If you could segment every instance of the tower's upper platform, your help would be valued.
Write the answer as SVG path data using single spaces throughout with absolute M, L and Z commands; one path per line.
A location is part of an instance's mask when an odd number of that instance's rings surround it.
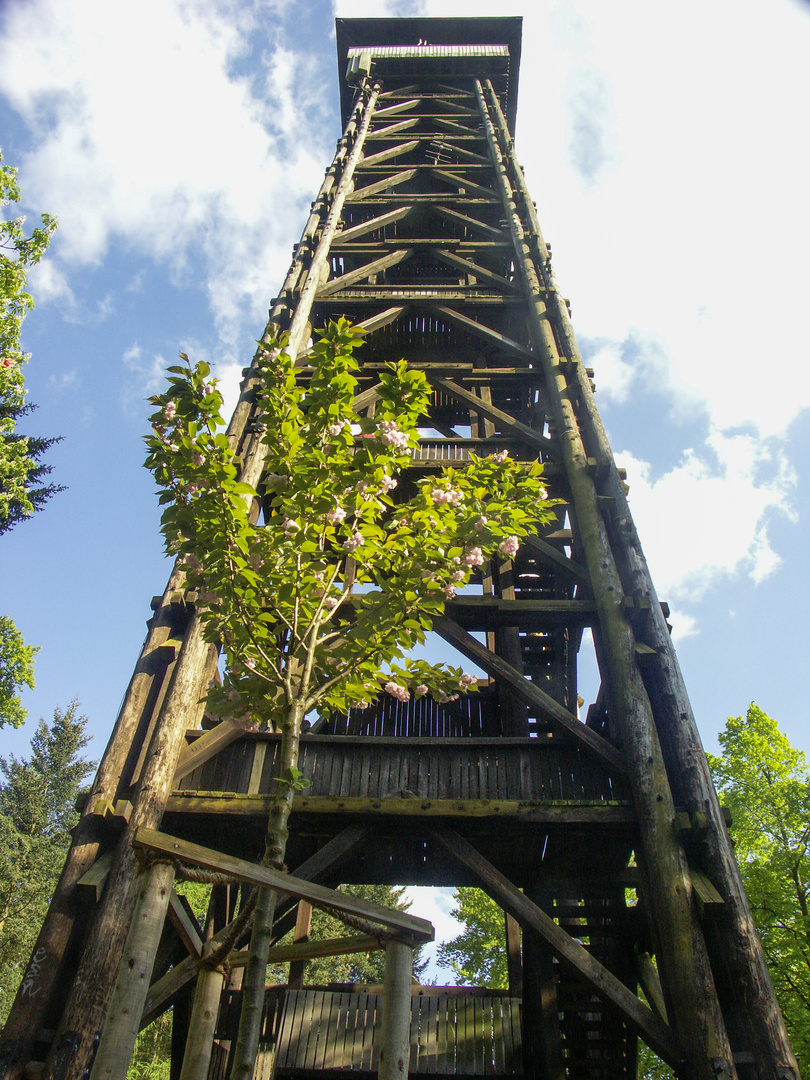
M 505 113 L 510 130 L 514 133 L 523 19 L 519 17 L 469 18 L 432 18 L 410 17 L 394 19 L 374 18 L 340 18 L 336 20 L 337 47 L 342 123 L 347 124 L 355 89 L 347 84 L 345 76 L 350 58 L 358 52 L 370 52 L 373 65 L 372 71 L 380 77 L 414 78 L 426 75 L 435 76 L 474 75 L 490 78 L 505 104 Z

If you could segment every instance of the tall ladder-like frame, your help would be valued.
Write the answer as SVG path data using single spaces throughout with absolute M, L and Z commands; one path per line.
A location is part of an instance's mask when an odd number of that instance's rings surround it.
M 302 740 L 301 767 L 311 786 L 295 800 L 287 858 L 301 881 L 480 885 L 505 911 L 511 988 L 496 1008 L 486 996 L 414 991 L 411 1071 L 561 1080 L 632 1080 L 638 1035 L 688 1079 L 798 1080 L 798 1072 L 771 985 L 666 624 L 666 608 L 657 600 L 607 439 L 513 144 L 522 22 L 519 18 L 337 20 L 343 131 L 269 321 L 290 332 L 290 351 L 303 362 L 311 334 L 341 315 L 365 328 L 359 407 L 373 410 L 379 370 L 401 356 L 425 371 L 434 393 L 412 469 L 417 475 L 505 449 L 518 460 L 543 460 L 551 494 L 562 501 L 553 528 L 524 542 L 515 558 L 484 567 L 475 593 L 451 600 L 434 630 L 490 677 L 475 698 L 446 705 L 380 699 L 368 710 L 318 723 Z M 154 604 L 149 632 L 0 1046 L 2 1076 L 83 1077 L 103 1027 L 139 887 L 135 833 L 160 829 L 187 852 L 195 842 L 242 861 L 258 858 L 279 737 L 204 724 L 201 700 L 217 660 L 177 572 Z M 265 1038 L 275 1044 L 275 1071 L 291 1079 L 370 1070 L 375 1060 L 349 1044 L 364 1037 L 356 996 L 320 991 L 319 1012 L 341 1026 L 343 1050 L 316 1060 L 300 1049 L 301 1011 L 316 1008 L 298 969 L 286 994 L 268 996 Z M 166 921 L 157 954 L 145 958 L 144 1024 L 173 1004 L 175 1075 L 179 1075 L 194 980 L 203 943 L 170 878 L 163 889 Z M 241 458 L 243 479 L 260 486 L 264 459 L 249 368 L 228 433 Z M 592 639 L 601 682 L 596 700 L 580 718 L 576 679 L 580 647 Z M 213 1036 L 211 1077 L 222 1073 L 239 986 L 232 976 Z M 238 909 L 236 889 L 215 888 L 210 925 L 220 934 Z M 277 911 L 279 936 L 294 926 L 297 911 L 290 901 Z M 475 1034 L 463 1042 L 459 1018 L 467 1007 Z M 292 1023 L 299 1023 L 298 1056 L 289 1053 Z M 299 938 L 307 922 L 304 903 L 298 908 Z

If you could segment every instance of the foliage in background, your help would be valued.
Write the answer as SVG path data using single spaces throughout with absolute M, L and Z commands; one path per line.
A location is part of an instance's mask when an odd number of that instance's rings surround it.
M 34 408 L 25 401 L 23 366 L 27 359 L 20 349 L 21 326 L 26 314 L 33 306 L 32 298 L 25 288 L 27 270 L 39 261 L 47 248 L 56 225 L 55 219 L 45 213 L 42 217 L 42 226 L 26 236 L 23 227 L 25 218 L 0 219 L 0 536 L 39 509 L 60 487 L 53 484 L 40 484 L 41 479 L 51 472 L 51 466 L 41 463 L 40 458 L 57 439 L 19 435 L 16 422 Z M 16 728 L 24 722 L 26 714 L 18 693 L 24 687 L 33 688 L 33 657 L 36 649 L 26 646 L 10 617 L 0 618 L 0 727 L 7 723 Z M 19 201 L 20 194 L 16 179 L 16 169 L 3 165 L 0 152 L 0 208 Z
M 17 420 L 32 409 L 25 401 L 26 395 L 22 368 L 28 357 L 22 353 L 20 341 L 22 322 L 34 303 L 25 287 L 27 270 L 39 262 L 47 248 L 57 223 L 51 215 L 42 214 L 42 225 L 26 237 L 23 217 L 0 219 L 0 535 L 36 511 L 59 488 L 52 484 L 37 486 L 42 477 L 52 472 L 50 466 L 39 463 L 39 458 L 55 440 L 21 436 L 16 431 Z M 0 205 L 4 207 L 20 200 L 16 169 L 3 165 L 0 153 Z
M 95 765 L 79 755 L 90 739 L 85 733 L 87 718 L 78 714 L 78 702 L 74 700 L 65 712 L 56 707 L 51 725 L 41 718 L 31 744 L 31 755 L 29 759 L 0 758 L 0 975 L 0 1023 L 4 1022 L 25 969 L 61 870 L 70 840 L 70 831 L 79 817 L 73 806 L 81 783 Z
M 383 949 L 367 953 L 358 953 L 341 956 L 319 958 L 308 963 L 305 970 L 305 982 L 311 984 L 322 984 L 336 982 L 379 984 L 383 982 L 385 953 Z M 411 906 L 405 895 L 405 888 L 385 885 L 345 885 L 340 887 L 340 891 L 396 910 L 407 911 Z M 359 932 L 348 927 L 329 912 L 314 907 L 309 941 L 313 941 L 331 938 L 351 936 Z M 288 964 L 281 967 L 271 967 L 270 976 L 282 984 L 287 981 Z M 419 960 L 420 949 L 415 951 L 414 973 L 418 978 L 428 962 Z M 292 933 L 285 941 L 292 943 Z
M 730 718 L 719 738 L 723 756 L 708 756 L 717 789 L 732 818 L 731 832 L 741 873 L 773 981 L 803 1076 L 810 1072 L 810 918 L 807 911 L 810 892 L 810 771 L 804 752 L 794 749 L 775 721 L 752 702 L 745 717 Z
M 20 701 L 19 690 L 25 686 L 34 688 L 33 661 L 38 648 L 26 645 L 21 634 L 9 616 L 0 615 L 0 728 L 7 724 L 13 727 L 19 727 L 24 721 L 27 714 Z
M 508 984 L 504 914 L 503 909 L 481 889 L 464 887 L 454 891 L 455 906 L 450 915 L 464 925 L 462 932 L 451 940 L 440 945 L 437 951 L 438 966 L 453 970 L 457 984 L 498 988 L 506 988 Z

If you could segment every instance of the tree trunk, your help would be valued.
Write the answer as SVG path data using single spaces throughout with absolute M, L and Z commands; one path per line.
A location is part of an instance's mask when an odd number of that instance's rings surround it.
M 242 986 L 242 1008 L 230 1080 L 252 1080 L 257 1052 L 264 1006 L 266 972 L 278 892 L 268 888 L 259 888 L 247 963 Z M 284 865 L 288 835 L 287 825 L 292 805 L 294 790 L 291 784 L 283 781 L 291 768 L 297 765 L 303 711 L 300 703 L 296 702 L 290 709 L 283 731 L 280 751 L 278 788 L 269 816 L 265 850 L 261 864 L 278 869 L 286 869 Z

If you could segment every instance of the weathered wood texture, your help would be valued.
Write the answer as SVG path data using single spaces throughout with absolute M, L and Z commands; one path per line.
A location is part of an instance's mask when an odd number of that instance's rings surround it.
M 309 735 L 302 737 L 299 768 L 310 783 L 304 794 L 305 799 L 349 797 L 387 799 L 412 796 L 434 800 L 511 800 L 607 804 L 628 802 L 629 790 L 626 781 L 592 758 L 588 752 L 552 739 L 460 739 L 412 738 Z M 257 749 L 266 747 L 256 794 L 268 794 L 274 791 L 280 735 L 248 733 L 181 780 L 178 791 L 247 793 Z
M 421 994 L 416 987 L 411 997 L 410 1074 L 447 1075 L 494 1078 L 520 1075 L 522 1070 L 519 1001 L 497 992 L 486 995 L 468 996 Z M 382 994 L 307 989 L 285 992 L 276 1038 L 276 1076 L 288 1077 L 304 1071 L 310 1075 L 348 1069 L 361 1080 L 376 1074 L 379 1064 L 382 1005 Z

